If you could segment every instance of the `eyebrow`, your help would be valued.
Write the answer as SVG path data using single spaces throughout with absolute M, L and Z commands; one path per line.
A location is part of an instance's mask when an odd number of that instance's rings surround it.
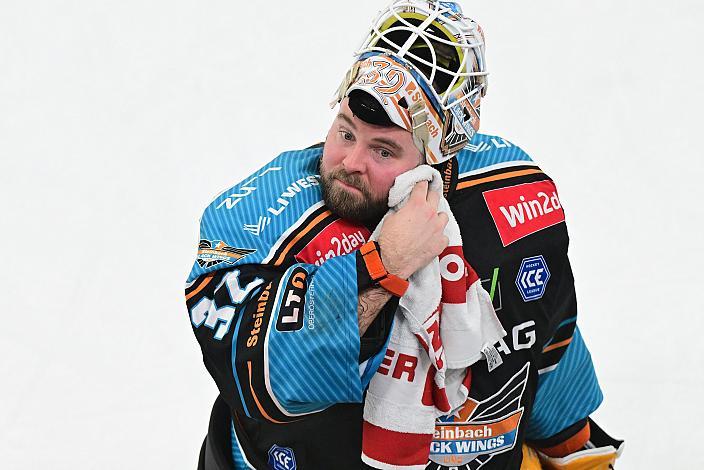
M 346 115 L 342 113 L 339 113 L 337 116 L 338 119 L 342 119 L 343 120 L 351 127 L 355 130 L 356 130 L 356 126 L 352 120 Z
M 401 146 L 392 140 L 386 138 L 380 137 L 376 137 L 370 140 L 373 142 L 384 145 L 389 147 L 393 150 L 397 152 L 402 151 Z M 355 123 L 346 115 L 340 112 L 336 117 L 346 122 L 353 130 L 357 130 Z
M 389 147 L 397 153 L 401 151 L 401 147 L 395 142 L 389 139 L 383 138 L 373 138 L 372 141 L 386 146 Z

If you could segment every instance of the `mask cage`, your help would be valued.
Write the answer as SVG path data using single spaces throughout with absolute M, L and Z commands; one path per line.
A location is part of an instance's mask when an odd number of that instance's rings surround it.
M 483 36 L 477 24 L 449 6 L 447 2 L 420 2 L 405 0 L 395 2 L 379 14 L 373 23 L 372 30 L 358 51 L 357 55 L 372 51 L 382 52 L 389 51 L 411 63 L 432 85 L 435 96 L 443 110 L 447 110 L 485 91 L 487 73 L 485 69 Z

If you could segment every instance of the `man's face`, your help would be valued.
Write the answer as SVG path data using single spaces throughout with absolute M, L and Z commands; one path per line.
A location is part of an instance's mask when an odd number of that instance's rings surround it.
M 323 198 L 327 206 L 340 217 L 353 221 L 369 224 L 378 222 L 388 209 L 388 193 L 397 176 L 419 165 L 423 158 L 414 144 L 411 133 L 397 126 L 385 127 L 368 124 L 353 115 L 345 98 L 341 103 L 340 110 L 327 135 L 320 169 Z

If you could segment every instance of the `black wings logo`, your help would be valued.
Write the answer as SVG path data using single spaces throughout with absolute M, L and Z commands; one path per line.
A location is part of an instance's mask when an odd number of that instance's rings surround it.
M 204 239 L 200 239 L 197 260 L 198 265 L 202 268 L 209 268 L 223 263 L 232 264 L 246 256 L 257 251 L 253 249 L 244 249 L 232 247 L 221 241 L 211 241 Z
M 428 468 L 440 469 L 453 467 L 459 469 L 479 469 L 497 454 L 513 449 L 516 444 L 519 425 L 524 411 L 521 400 L 527 384 L 530 364 L 526 364 L 523 368 L 507 381 L 497 393 L 481 401 L 469 398 L 461 408 L 453 415 L 443 418 L 436 423 L 434 439 L 431 445 L 430 460 Z

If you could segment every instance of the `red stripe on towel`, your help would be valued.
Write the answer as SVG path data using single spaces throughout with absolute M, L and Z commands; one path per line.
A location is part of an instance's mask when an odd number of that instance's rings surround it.
M 365 421 L 363 425 L 363 442 L 362 451 L 368 457 L 377 461 L 393 465 L 423 465 L 427 463 L 433 434 L 418 434 L 395 432 L 378 427 Z

